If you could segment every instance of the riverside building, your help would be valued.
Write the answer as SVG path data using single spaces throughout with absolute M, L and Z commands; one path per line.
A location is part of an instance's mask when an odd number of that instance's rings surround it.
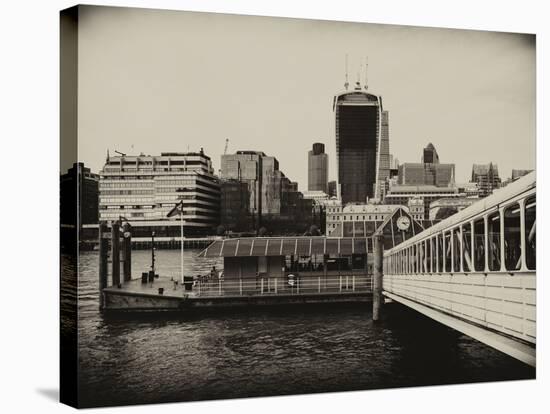
M 183 216 L 186 236 L 212 234 L 219 223 L 220 195 L 220 188 L 212 166 L 211 159 L 201 151 L 183 153 L 167 152 L 157 156 L 144 155 L 134 156 L 125 155 L 109 157 L 100 173 L 99 194 L 99 219 L 103 222 L 118 220 L 121 216 L 130 221 L 137 236 L 150 236 L 153 230 L 157 236 L 180 236 L 180 217 L 166 218 L 167 213 L 182 200 L 183 204 Z

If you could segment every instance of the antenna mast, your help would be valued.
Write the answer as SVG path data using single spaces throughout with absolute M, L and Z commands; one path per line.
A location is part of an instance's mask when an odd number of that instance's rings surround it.
M 348 54 L 346 54 L 345 57 L 345 82 L 344 86 L 347 91 L 349 86 L 348 77 Z
M 368 90 L 368 56 L 366 56 L 365 76 L 365 84 L 364 86 L 365 90 Z

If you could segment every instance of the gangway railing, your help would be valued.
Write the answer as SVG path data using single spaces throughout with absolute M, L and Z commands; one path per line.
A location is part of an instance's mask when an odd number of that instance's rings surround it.
M 237 296 L 259 296 L 325 294 L 339 294 L 368 293 L 372 292 L 372 275 L 349 275 L 345 275 L 326 277 L 315 277 L 299 278 L 292 280 L 281 277 L 262 277 L 255 279 L 234 279 L 226 280 L 222 279 L 212 280 L 198 280 L 194 282 L 193 294 L 197 296 L 204 297 Z

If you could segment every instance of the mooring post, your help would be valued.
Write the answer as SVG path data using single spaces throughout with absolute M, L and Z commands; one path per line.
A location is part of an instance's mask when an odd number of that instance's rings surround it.
M 131 226 L 129 223 L 125 223 L 123 227 L 123 255 L 124 259 L 123 266 L 123 280 L 126 282 L 131 280 Z
M 115 221 L 111 225 L 111 251 L 112 273 L 112 280 L 113 286 L 118 286 L 120 283 L 120 226 L 119 222 Z
M 100 223 L 99 228 L 99 304 L 100 310 L 104 310 L 104 300 L 103 289 L 107 287 L 108 277 L 108 255 L 109 245 L 108 240 L 105 236 L 107 233 L 107 225 L 104 223 Z
M 373 299 L 373 312 L 372 317 L 373 321 L 377 321 L 379 319 L 379 315 L 382 298 L 382 289 L 383 267 L 382 268 L 383 260 L 384 242 L 382 234 L 377 234 L 373 236 L 374 242 L 374 262 Z

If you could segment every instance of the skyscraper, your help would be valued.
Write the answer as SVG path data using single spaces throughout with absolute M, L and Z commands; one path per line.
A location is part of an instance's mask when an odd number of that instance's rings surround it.
M 423 150 L 422 163 L 404 163 L 398 166 L 398 183 L 402 185 L 434 185 L 438 187 L 454 186 L 454 180 L 455 164 L 442 164 L 440 163 L 438 154 L 433 144 L 429 143 Z
M 381 97 L 361 90 L 360 82 L 358 81 L 353 91 L 346 91 L 335 96 L 333 102 L 333 108 L 335 115 L 336 152 L 339 196 L 344 205 L 348 203 L 365 203 L 368 198 L 379 197 L 379 182 L 383 182 L 385 176 L 389 176 L 389 134 L 387 126 L 388 117 L 387 112 L 383 111 Z
M 322 191 L 328 194 L 328 156 L 325 152 L 325 146 L 321 143 L 314 143 L 312 149 L 308 153 L 308 191 Z
M 474 164 L 472 168 L 472 173 L 471 182 L 474 182 L 478 184 L 479 192 L 479 197 L 485 197 L 493 193 L 494 190 L 500 188 L 501 184 L 501 180 L 498 173 L 498 165 L 491 163 L 487 164 Z
M 429 143 L 426 148 L 424 148 L 423 152 L 422 163 L 427 164 L 429 163 L 434 164 L 439 164 L 439 157 L 437 152 L 435 148 L 432 143 Z

